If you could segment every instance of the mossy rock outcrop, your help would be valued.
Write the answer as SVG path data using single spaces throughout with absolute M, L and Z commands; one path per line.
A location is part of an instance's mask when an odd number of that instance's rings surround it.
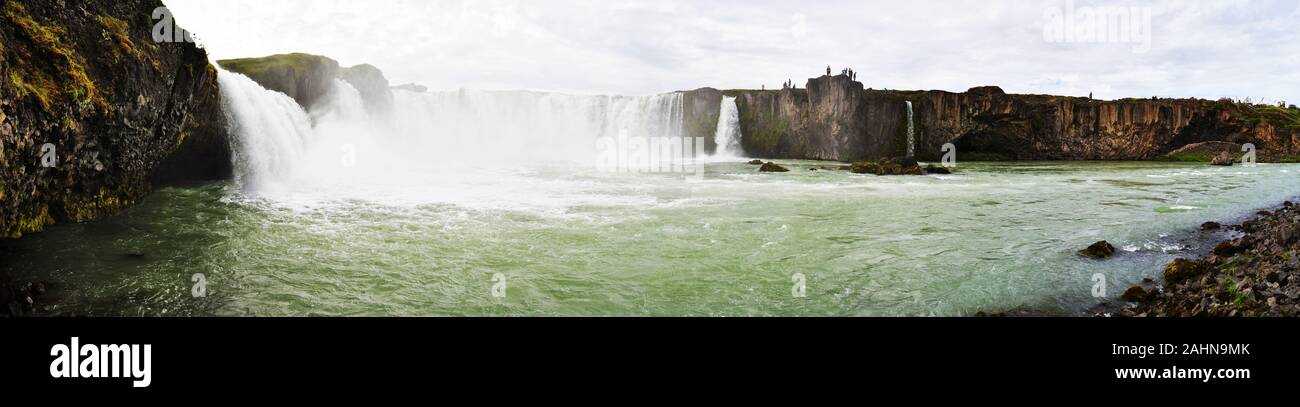
M 381 70 L 369 64 L 341 68 L 338 62 L 328 57 L 301 53 L 293 53 L 263 57 L 222 60 L 217 63 L 224 69 L 247 76 L 264 88 L 283 93 L 291 97 L 305 110 L 310 110 L 330 92 L 336 80 L 343 80 L 359 92 L 368 111 L 378 113 L 388 111 L 394 102 L 393 89 Z
M 228 71 L 243 74 L 267 89 L 283 93 L 291 97 L 307 110 L 328 93 L 332 86 L 334 79 L 339 78 L 340 67 L 338 62 L 328 57 L 301 53 L 273 55 L 265 57 L 222 60 L 218 61 L 219 66 Z
M 1171 285 L 1175 285 L 1184 281 L 1203 274 L 1206 270 L 1205 266 L 1197 261 L 1179 258 L 1175 260 L 1166 266 L 1163 274 L 1166 284 Z
M 231 153 L 215 70 L 208 63 L 207 53 L 190 43 L 154 43 L 152 11 L 164 5 L 159 1 L 120 2 L 108 0 L 65 2 L 0 0 L 0 111 L 0 238 L 17 238 L 57 222 L 88 221 L 112 214 L 139 200 L 159 183 L 188 182 L 227 178 L 231 172 Z

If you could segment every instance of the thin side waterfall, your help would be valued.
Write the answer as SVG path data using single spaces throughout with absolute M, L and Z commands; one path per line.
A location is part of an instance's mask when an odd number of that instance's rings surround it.
M 913 117 L 913 105 L 911 101 L 906 101 L 907 111 L 907 140 L 908 142 L 907 157 L 915 157 L 915 139 Z
M 718 123 L 715 135 L 715 141 L 717 148 L 714 155 L 716 157 L 731 157 L 738 158 L 743 156 L 743 150 L 740 143 L 741 136 L 739 122 L 738 110 L 736 102 L 736 98 L 724 96 L 721 103 Z

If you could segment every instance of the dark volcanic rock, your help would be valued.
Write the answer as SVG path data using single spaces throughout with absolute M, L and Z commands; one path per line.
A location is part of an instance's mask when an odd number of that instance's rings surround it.
M 859 174 L 872 174 L 881 176 L 898 175 L 924 175 L 925 171 L 919 166 L 915 159 L 907 158 L 892 158 L 876 161 L 861 161 L 853 163 L 849 168 L 851 172 Z
M 1096 259 L 1102 259 L 1112 257 L 1115 253 L 1115 249 L 1108 241 L 1100 241 L 1091 245 L 1087 248 L 1079 252 L 1079 254 Z
M 763 165 L 764 163 L 764 161 L 760 160 L 752 160 L 747 163 L 750 165 Z
M 1133 286 L 1128 289 L 1121 295 L 1121 299 L 1128 302 L 1142 303 L 1147 301 L 1150 295 L 1147 289 L 1139 286 Z
M 158 183 L 186 182 L 229 177 L 231 170 L 230 149 L 215 68 L 208 64 L 206 52 L 190 43 L 155 43 L 152 38 L 152 11 L 163 4 L 157 0 L 128 2 L 91 0 L 74 2 L 52 1 L 4 2 L 0 30 L 0 116 L 0 238 L 39 231 L 51 223 L 89 221 L 113 214 L 139 200 Z M 43 165 L 43 145 L 53 146 L 51 167 Z
M 1231 256 L 1241 252 L 1243 248 L 1240 240 L 1231 240 L 1218 243 L 1213 250 L 1213 254 L 1220 256 Z
M 759 170 L 761 172 L 788 172 L 790 170 L 777 164 L 771 162 L 767 162 L 762 165 Z
M 1166 267 L 1163 276 L 1167 284 L 1176 284 L 1185 280 L 1199 275 L 1205 271 L 1203 265 L 1196 261 L 1184 259 L 1177 259 Z
M 1201 230 L 1206 231 L 1212 231 L 1221 229 L 1222 225 L 1217 222 L 1207 222 L 1201 225 Z

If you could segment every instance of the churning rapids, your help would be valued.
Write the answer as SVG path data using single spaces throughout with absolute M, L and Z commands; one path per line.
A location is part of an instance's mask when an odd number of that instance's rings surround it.
M 51 301 L 37 309 L 45 314 L 146 315 L 966 315 L 1020 307 L 1074 315 L 1093 304 L 1093 275 L 1104 274 L 1109 298 L 1160 269 L 1168 261 L 1200 249 L 1195 227 L 1207 220 L 1229 220 L 1290 198 L 1300 167 L 1285 164 L 1227 168 L 1175 163 L 962 163 L 954 176 L 878 177 L 831 170 L 811 171 L 828 163 L 784 161 L 791 173 L 761 174 L 743 161 L 734 99 L 724 99 L 716 138 L 719 153 L 704 164 L 703 178 L 673 173 L 599 172 L 592 164 L 604 137 L 680 137 L 683 108 L 680 94 L 639 97 L 576 96 L 527 92 L 396 92 L 391 111 L 368 111 L 356 90 L 342 82 L 311 111 L 238 75 L 221 72 L 220 83 L 237 143 L 237 181 L 158 191 L 123 214 L 101 222 L 58 226 L 13 243 L 4 266 L 18 278 L 52 282 Z M 1104 238 L 1122 250 L 1106 262 L 1081 258 L 1074 252 Z M 204 283 L 203 297 L 195 298 L 197 280 Z

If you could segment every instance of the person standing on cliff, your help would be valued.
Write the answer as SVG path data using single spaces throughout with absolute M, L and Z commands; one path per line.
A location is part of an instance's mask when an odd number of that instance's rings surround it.
M 827 66 L 826 73 L 827 76 L 830 76 L 831 74 L 831 67 L 829 66 Z

